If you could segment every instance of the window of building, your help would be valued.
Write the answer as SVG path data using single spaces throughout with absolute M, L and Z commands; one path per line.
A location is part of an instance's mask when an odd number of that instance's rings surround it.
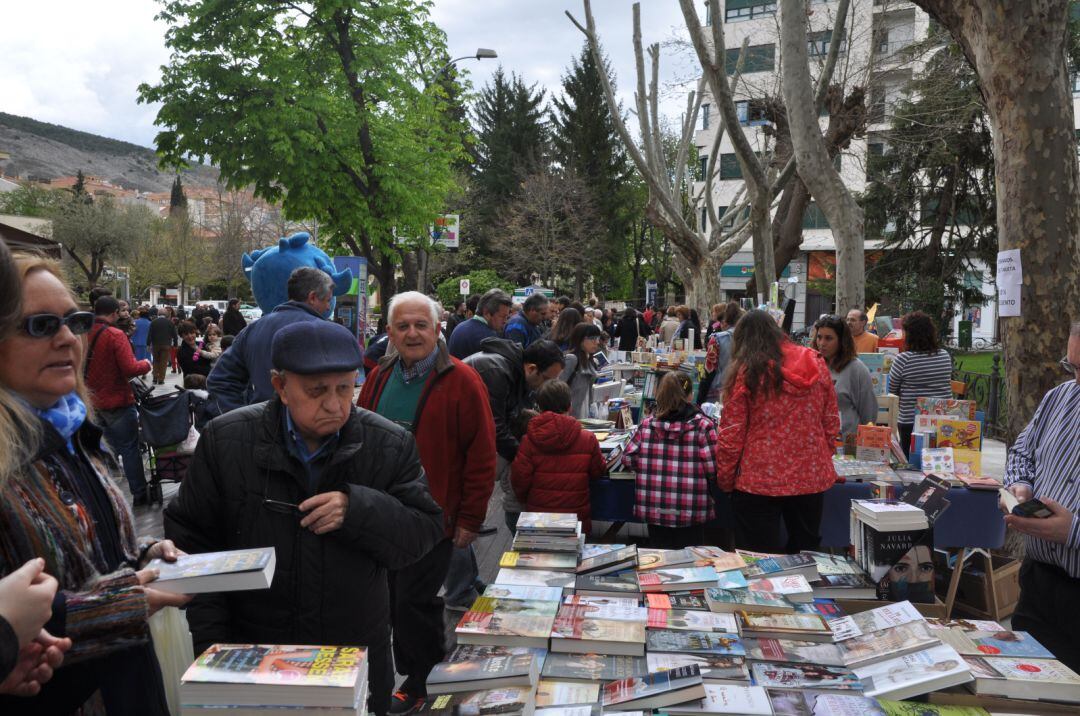
M 1080 73 L 1076 73 L 1072 75 L 1072 91 L 1073 95 L 1080 95 Z
M 812 57 L 825 57 L 828 53 L 832 38 L 832 30 L 826 30 L 808 34 L 808 54 Z M 847 48 L 846 37 L 841 34 L 840 41 L 839 54 L 843 55 Z
M 765 2 L 761 0 L 727 0 L 725 7 L 725 22 L 739 22 L 767 15 L 776 15 L 777 2 Z
M 735 102 L 739 124 L 746 126 L 759 126 L 771 123 L 767 116 L 765 104 L 759 100 L 742 100 Z
M 708 161 L 708 156 L 701 156 L 699 159 L 699 181 L 707 181 Z
M 979 212 L 972 200 L 965 197 L 959 199 L 950 222 L 958 226 L 967 226 L 979 221 Z M 925 226 L 931 226 L 937 221 L 939 202 L 937 198 L 933 198 L 922 201 L 920 215 L 920 225 Z
M 872 124 L 884 122 L 886 111 L 886 94 L 884 86 L 875 86 L 871 88 L 867 121 Z
M 709 119 L 710 105 L 706 103 L 701 105 L 702 124 L 701 129 L 706 131 L 709 127 Z
M 699 230 L 703 232 L 707 230 L 707 208 L 702 208 L 700 211 L 700 219 Z
M 720 180 L 737 179 L 742 178 L 741 167 L 734 153 L 726 153 L 720 155 L 720 165 L 719 176 Z
M 802 225 L 802 229 L 829 229 L 829 224 L 827 219 L 816 203 L 811 202 L 808 206 L 804 214 Z
M 742 72 L 747 73 L 765 71 L 771 71 L 775 69 L 775 44 L 765 44 L 767 45 L 748 46 Z M 728 75 L 734 75 L 742 47 L 726 49 L 725 64 Z
M 722 226 L 723 229 L 730 229 L 734 227 L 736 221 L 739 217 L 739 212 L 735 212 L 727 220 L 723 221 Z M 729 206 L 717 207 L 717 216 L 722 219 L 728 210 Z M 750 206 L 747 206 L 742 213 L 741 219 L 744 220 L 748 219 L 750 210 Z

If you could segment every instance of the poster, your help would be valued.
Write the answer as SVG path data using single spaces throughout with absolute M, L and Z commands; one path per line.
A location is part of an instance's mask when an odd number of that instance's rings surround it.
M 998 252 L 997 261 L 998 313 L 999 317 L 1016 317 L 1021 316 L 1021 297 L 1023 281 L 1023 274 L 1020 249 L 1009 249 Z

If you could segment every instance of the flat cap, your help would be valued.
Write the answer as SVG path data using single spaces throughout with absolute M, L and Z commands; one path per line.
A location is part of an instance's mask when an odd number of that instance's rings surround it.
M 287 325 L 276 332 L 271 345 L 271 361 L 274 369 L 309 375 L 314 374 L 343 372 L 356 370 L 362 365 L 363 357 L 356 337 L 344 326 L 326 320 L 307 320 Z

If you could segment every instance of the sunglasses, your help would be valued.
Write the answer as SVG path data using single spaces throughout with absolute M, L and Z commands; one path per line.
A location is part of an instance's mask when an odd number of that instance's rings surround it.
M 34 314 L 26 316 L 21 327 L 26 334 L 34 338 L 50 338 L 56 335 L 63 326 L 67 326 L 74 335 L 83 335 L 90 331 L 94 324 L 94 314 L 90 312 L 74 312 L 64 316 L 48 313 Z
M 1070 362 L 1067 357 L 1063 357 L 1059 363 L 1065 371 L 1071 374 L 1075 374 L 1080 371 L 1080 366 L 1075 365 Z

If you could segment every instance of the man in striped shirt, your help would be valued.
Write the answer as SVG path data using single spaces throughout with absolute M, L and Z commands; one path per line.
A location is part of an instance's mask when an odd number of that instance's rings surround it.
M 1026 535 L 1026 556 L 1020 572 L 1021 595 L 1012 623 L 1015 629 L 1028 631 L 1061 661 L 1074 670 L 1080 670 L 1080 614 L 1075 610 L 1080 601 L 1080 440 L 1080 321 L 1071 325 L 1067 356 L 1062 362 L 1063 367 L 1074 375 L 1074 379 L 1049 391 L 1040 404 L 1032 420 L 1018 438 L 1009 454 L 1005 478 L 1006 487 L 1022 502 L 1035 496 L 1053 512 L 1048 518 L 1005 516 L 1008 526 Z

